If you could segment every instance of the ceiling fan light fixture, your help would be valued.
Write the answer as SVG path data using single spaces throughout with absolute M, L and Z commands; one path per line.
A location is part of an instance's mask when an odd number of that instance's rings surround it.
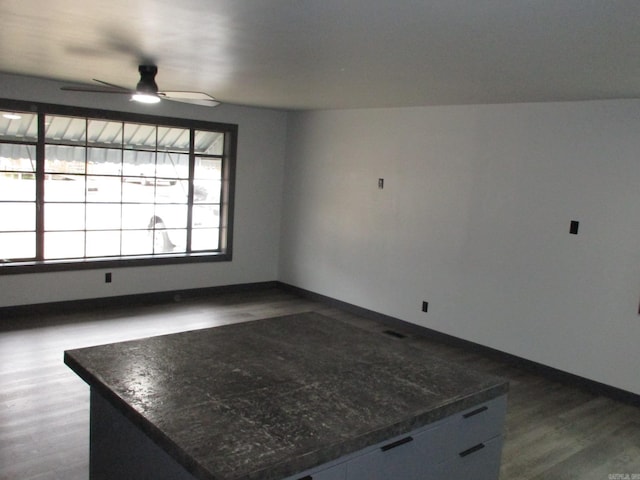
M 136 102 L 148 104 L 153 104 L 158 103 L 162 100 L 158 95 L 154 94 L 143 93 L 137 92 L 132 95 L 131 100 Z

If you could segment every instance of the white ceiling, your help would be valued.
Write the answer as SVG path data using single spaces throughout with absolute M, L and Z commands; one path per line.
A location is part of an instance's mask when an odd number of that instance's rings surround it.
M 133 88 L 138 80 L 137 64 L 145 60 L 159 65 L 158 84 L 162 90 L 200 90 L 228 103 L 294 109 L 405 106 L 554 101 L 621 98 L 640 98 L 640 0 L 0 0 L 0 71 L 86 83 L 95 78 Z

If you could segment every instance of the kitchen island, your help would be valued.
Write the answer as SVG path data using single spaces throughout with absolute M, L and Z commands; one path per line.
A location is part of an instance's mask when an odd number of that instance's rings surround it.
M 378 331 L 369 331 L 313 312 L 80 349 L 65 352 L 65 363 L 91 386 L 90 479 L 250 480 L 346 480 L 463 478 L 470 471 L 474 479 L 498 479 L 508 384 L 503 380 L 443 362 L 429 351 Z

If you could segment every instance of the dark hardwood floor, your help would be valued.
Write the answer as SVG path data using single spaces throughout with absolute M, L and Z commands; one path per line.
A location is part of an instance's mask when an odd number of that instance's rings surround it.
M 88 476 L 89 388 L 63 363 L 63 350 L 81 347 L 307 311 L 314 311 L 370 329 L 383 331 L 387 327 L 328 305 L 302 298 L 276 288 L 251 292 L 229 293 L 159 305 L 123 306 L 82 313 L 27 316 L 0 320 L 0 480 L 86 480 Z M 501 480 L 577 479 L 582 480 L 640 479 L 640 409 L 626 404 L 548 379 L 512 364 L 404 332 L 409 334 L 403 341 L 424 345 L 448 360 L 508 378 L 511 382 L 501 476 Z

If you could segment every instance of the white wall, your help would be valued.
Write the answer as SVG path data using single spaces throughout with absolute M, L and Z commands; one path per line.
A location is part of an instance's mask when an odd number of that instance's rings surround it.
M 639 394 L 640 331 L 640 101 L 601 101 L 595 102 L 327 111 L 295 113 L 289 119 L 279 279 L 294 285 Z M 570 220 L 580 220 L 579 235 L 569 235 Z M 430 301 L 429 313 L 420 312 L 422 300 Z M 385 178 L 385 189 L 377 189 L 378 178 Z
M 286 133 L 286 112 L 226 105 L 222 105 L 213 109 L 166 101 L 157 106 L 146 107 L 134 105 L 124 96 L 84 94 L 60 91 L 58 82 L 0 74 L 0 97 L 69 105 L 238 124 L 239 128 L 235 205 L 233 261 L 229 262 L 113 269 L 113 284 L 104 284 L 104 270 L 98 271 L 92 270 L 38 274 L 0 275 L 0 307 L 26 304 L 91 298 L 277 280 L 282 182 Z

